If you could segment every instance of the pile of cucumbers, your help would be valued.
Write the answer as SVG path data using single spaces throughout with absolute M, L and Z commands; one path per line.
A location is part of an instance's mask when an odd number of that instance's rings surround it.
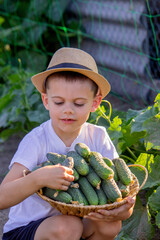
M 120 201 L 128 195 L 130 191 L 130 187 L 133 182 L 133 175 L 129 168 L 125 162 L 122 158 L 116 158 L 112 160 L 102 156 L 100 153 L 91 151 L 87 145 L 83 143 L 77 143 L 75 146 L 75 151 L 69 151 L 67 155 L 63 155 L 51 152 L 47 153 L 47 161 L 33 169 L 33 171 L 40 167 L 51 165 L 55 165 L 59 163 L 64 166 L 66 166 L 73 169 L 74 181 L 70 185 L 67 191 L 58 190 L 45 187 L 42 190 L 43 194 L 51 199 L 69 204 L 93 205 L 103 205 L 109 203 L 113 203 L 117 201 Z

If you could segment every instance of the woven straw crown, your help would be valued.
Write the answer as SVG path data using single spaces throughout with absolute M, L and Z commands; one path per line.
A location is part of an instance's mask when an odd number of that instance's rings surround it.
M 35 75 L 31 78 L 33 84 L 34 84 L 38 91 L 42 93 L 45 92 L 44 83 L 47 77 L 51 74 L 56 72 L 67 71 L 77 72 L 82 74 L 94 81 L 97 84 L 101 91 L 102 97 L 103 98 L 109 93 L 110 89 L 110 85 L 106 79 L 101 75 L 98 72 L 97 66 L 95 61 L 91 55 L 82 50 L 76 48 L 72 48 L 64 47 L 56 51 L 51 60 L 46 71 L 44 71 Z

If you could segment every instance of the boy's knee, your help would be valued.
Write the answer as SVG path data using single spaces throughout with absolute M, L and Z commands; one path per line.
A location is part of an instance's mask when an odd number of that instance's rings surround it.
M 81 219 L 77 217 L 71 216 L 66 216 L 59 218 L 59 220 L 56 224 L 56 228 L 53 229 L 53 231 L 51 227 L 50 230 L 50 237 L 51 235 L 55 237 L 55 235 L 57 239 L 73 239 L 77 240 L 80 239 L 81 235 L 82 235 L 83 227 Z
M 109 224 L 111 226 L 105 227 L 100 227 L 99 230 L 100 235 L 105 236 L 111 239 L 113 238 L 113 239 L 118 235 L 121 230 L 122 225 L 121 221 L 116 221 L 118 222 L 113 222 Z

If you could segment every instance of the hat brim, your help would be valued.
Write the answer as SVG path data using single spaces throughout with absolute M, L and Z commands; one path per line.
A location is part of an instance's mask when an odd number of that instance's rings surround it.
M 44 82 L 48 76 L 52 74 L 53 73 L 65 71 L 69 71 L 81 73 L 82 74 L 94 81 L 98 86 L 99 87 L 103 98 L 110 92 L 111 88 L 110 84 L 109 83 L 106 78 L 105 78 L 101 75 L 98 73 L 94 72 L 90 70 L 83 69 L 77 68 L 55 68 L 57 69 L 53 69 L 47 70 L 45 71 L 35 75 L 31 77 L 32 82 L 37 89 L 40 93 L 45 93 Z

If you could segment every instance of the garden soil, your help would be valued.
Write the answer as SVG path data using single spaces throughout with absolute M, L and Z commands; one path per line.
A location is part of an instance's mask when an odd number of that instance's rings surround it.
M 0 145 L 0 183 L 1 183 L 3 179 L 5 174 L 7 173 L 9 164 L 16 150 L 21 139 L 20 137 L 16 136 L 12 136 L 9 140 L 4 143 Z M 4 209 L 6 210 L 0 210 L 0 239 L 2 239 L 3 226 L 6 221 L 7 221 L 8 217 L 8 209 Z

